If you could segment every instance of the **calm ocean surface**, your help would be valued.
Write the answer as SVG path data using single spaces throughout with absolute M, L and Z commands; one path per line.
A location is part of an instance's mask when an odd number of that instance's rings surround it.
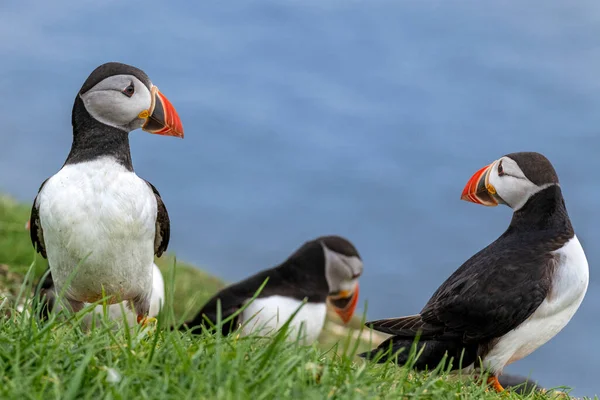
M 535 353 L 507 368 L 507 372 L 530 375 L 545 386 L 571 385 L 578 396 L 599 394 L 600 283 L 595 272 L 600 262 L 600 212 L 598 208 L 600 156 L 600 3 L 591 1 L 572 3 L 552 1 L 523 2 L 290 0 L 188 3 L 152 0 L 141 3 L 75 1 L 37 2 L 26 0 L 0 6 L 0 190 L 27 202 L 33 199 L 41 182 L 61 167 L 71 143 L 70 113 L 75 94 L 91 70 L 105 61 L 123 61 L 142 68 L 175 105 L 184 123 L 186 137 L 183 141 L 135 132 L 130 135 L 136 173 L 157 185 L 168 208 L 172 223 L 171 251 L 231 282 L 282 261 L 306 240 L 333 232 L 352 239 L 366 261 L 360 299 L 370 319 L 417 313 L 437 287 L 466 259 L 499 236 L 508 224 L 512 213 L 507 207 L 487 208 L 459 201 L 461 190 L 474 171 L 508 152 L 534 150 L 548 155 L 558 171 L 572 222 L 589 258 L 591 280 L 587 295 L 577 315 L 559 335 Z

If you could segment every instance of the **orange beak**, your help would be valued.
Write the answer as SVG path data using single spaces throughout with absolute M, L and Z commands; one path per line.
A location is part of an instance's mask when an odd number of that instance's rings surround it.
M 146 118 L 146 121 L 142 127 L 143 130 L 150 133 L 168 136 L 173 136 L 183 138 L 184 134 L 181 121 L 175 109 L 169 100 L 160 92 L 156 86 L 153 86 L 151 90 L 152 96 L 152 103 L 150 109 L 142 112 L 140 115 L 141 118 Z
M 491 164 L 480 169 L 470 178 L 462 192 L 461 199 L 467 201 L 487 206 L 498 206 L 498 201 L 494 196 L 496 193 L 494 186 L 489 183 L 489 175 L 494 163 Z
M 346 325 L 351 319 L 353 315 L 358 301 L 359 293 L 359 286 L 356 282 L 355 288 L 349 292 L 345 290 L 335 295 L 329 296 L 329 301 L 332 306 L 334 310 L 340 317 Z

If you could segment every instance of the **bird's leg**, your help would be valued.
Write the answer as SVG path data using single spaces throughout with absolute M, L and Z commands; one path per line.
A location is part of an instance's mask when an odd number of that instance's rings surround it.
M 144 327 L 148 325 L 157 321 L 157 319 L 153 317 L 149 317 L 139 314 L 137 316 L 137 322 L 142 324 Z
M 495 376 L 489 376 L 487 380 L 487 384 L 491 386 L 496 392 L 501 393 L 499 392 L 504 392 L 505 390 L 502 386 L 498 380 L 499 379 Z
M 141 325 L 146 326 L 150 323 L 156 322 L 156 318 L 148 318 L 148 316 L 150 305 L 150 296 L 142 295 L 135 298 L 132 302 L 133 309 L 135 310 L 137 317 L 137 322 L 143 324 Z
M 75 313 L 76 313 L 83 309 L 85 304 L 82 302 L 69 298 L 66 299 L 69 305 L 72 312 Z
M 42 289 L 40 292 L 40 301 L 41 305 L 40 310 L 40 317 L 43 321 L 49 319 L 50 315 L 54 310 L 56 301 L 56 296 L 54 290 L 48 290 Z

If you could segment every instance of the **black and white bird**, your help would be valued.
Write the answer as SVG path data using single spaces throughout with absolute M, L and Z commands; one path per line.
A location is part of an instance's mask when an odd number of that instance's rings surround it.
M 275 332 L 298 311 L 291 322 L 288 338 L 294 339 L 299 338 L 304 344 L 310 344 L 317 339 L 324 325 L 328 301 L 345 324 L 351 319 L 358 301 L 359 289 L 358 279 L 363 272 L 363 263 L 358 252 L 352 243 L 340 236 L 324 236 L 307 242 L 280 265 L 260 272 L 244 280 L 223 289 L 207 302 L 194 319 L 183 325 L 181 329 L 192 328 L 193 332 L 199 333 L 201 325 L 210 328 L 205 318 L 215 324 L 217 320 L 218 306 L 219 301 L 223 319 L 228 318 L 249 302 L 266 280 L 266 284 L 255 300 L 251 302 L 236 318 L 235 322 L 231 324 L 224 323 L 221 328 L 224 335 L 230 334 L 241 325 L 241 335 L 247 335 L 252 332 L 265 336 Z
M 127 301 L 137 313 L 137 322 L 145 322 L 149 311 L 152 287 L 154 256 L 160 256 L 166 249 L 169 241 L 170 223 L 166 208 L 159 193 L 153 185 L 135 174 L 132 164 L 128 133 L 139 128 L 151 133 L 183 138 L 183 127 L 174 107 L 140 69 L 120 63 L 106 63 L 95 69 L 87 79 L 76 97 L 72 113 L 73 140 L 71 149 L 62 169 L 42 183 L 33 205 L 30 220 L 31 239 L 38 252 L 47 258 L 56 290 L 61 291 L 72 275 L 72 279 L 65 291 L 65 297 L 73 311 L 79 311 L 85 303 L 95 302 L 108 295 L 114 303 Z
M 414 367 L 418 369 L 438 366 L 445 354 L 454 358 L 453 368 L 458 368 L 463 349 L 462 367 L 472 368 L 481 365 L 491 374 L 488 382 L 498 391 L 503 390 L 497 378 L 505 366 L 525 357 L 547 342 L 566 326 L 581 304 L 588 286 L 589 272 L 585 254 L 574 232 L 567 212 L 556 172 L 547 158 L 535 152 L 520 152 L 506 155 L 476 172 L 468 182 L 462 194 L 462 199 L 487 206 L 505 204 L 514 210 L 509 228 L 495 241 L 469 259 L 440 286 L 418 315 L 367 322 L 376 330 L 393 335 L 377 348 L 362 355 L 372 359 L 379 351 L 407 349 L 397 355 L 397 361 L 402 364 L 407 361 L 408 352 L 416 336 L 420 334 L 419 348 L 425 347 Z M 381 360 L 396 358 L 388 352 Z

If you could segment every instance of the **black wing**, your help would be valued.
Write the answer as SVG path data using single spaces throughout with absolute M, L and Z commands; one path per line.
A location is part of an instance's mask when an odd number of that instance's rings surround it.
M 472 257 L 448 278 L 434 294 L 418 316 L 375 321 L 373 328 L 388 333 L 405 337 L 421 332 L 424 337 L 451 336 L 461 335 L 464 343 L 479 342 L 502 336 L 522 323 L 537 309 L 547 296 L 551 289 L 551 280 L 556 261 L 550 253 L 551 249 L 539 248 L 554 245 L 550 241 L 546 241 L 539 237 L 529 237 L 527 241 L 522 237 L 502 237 Z
M 366 325 L 378 331 L 397 336 L 398 337 L 410 339 L 414 338 L 418 333 L 422 339 L 431 339 L 441 335 L 445 332 L 444 326 L 439 324 L 433 325 L 423 321 L 421 314 L 403 317 L 383 319 L 374 321 L 367 322 Z
M 206 318 L 216 325 L 218 318 L 218 302 L 220 299 L 221 309 L 221 320 L 224 320 L 239 310 L 252 295 L 248 296 L 237 292 L 231 286 L 224 289 L 208 301 L 192 320 L 188 321 L 182 328 L 189 327 L 200 334 L 201 328 L 199 327 L 203 326 L 210 330 L 211 324 L 207 323 Z M 227 335 L 234 331 L 238 324 L 238 318 L 234 318 L 231 322 L 223 324 L 222 329 L 222 334 Z
M 421 312 L 423 320 L 431 324 L 441 324 L 448 330 L 462 332 L 466 343 L 499 337 L 514 329 L 532 315 L 548 295 L 551 287 L 551 271 L 554 266 L 554 260 L 548 259 L 543 261 L 505 264 L 500 267 L 494 267 L 481 271 L 480 276 L 476 277 L 467 273 L 453 278 L 442 286 Z
M 170 221 L 166 207 L 164 204 L 158 191 L 150 182 L 146 181 L 152 190 L 156 198 L 157 204 L 157 209 L 156 228 L 154 249 L 156 257 L 160 257 L 167 249 L 170 238 Z
M 34 200 L 32 207 L 29 224 L 30 226 L 30 237 L 33 245 L 37 252 L 41 254 L 45 258 L 47 258 L 46 250 L 44 241 L 43 232 L 41 224 L 39 217 L 39 211 L 37 203 L 38 196 L 45 184 L 49 178 L 42 183 Z
M 250 299 L 254 297 L 256 293 L 267 279 L 267 283 L 257 297 L 267 297 L 279 293 L 281 287 L 278 283 L 278 271 L 275 269 L 269 269 L 223 289 L 211 298 L 196 315 L 192 320 L 186 322 L 185 326 L 192 328 L 203 326 L 210 328 L 206 321 L 205 317 L 209 319 L 214 325 L 217 321 L 218 307 L 219 300 L 221 305 L 221 320 L 226 319 L 239 310 Z M 237 327 L 238 319 L 236 318 L 230 323 L 223 324 L 222 331 L 224 335 L 231 334 Z

